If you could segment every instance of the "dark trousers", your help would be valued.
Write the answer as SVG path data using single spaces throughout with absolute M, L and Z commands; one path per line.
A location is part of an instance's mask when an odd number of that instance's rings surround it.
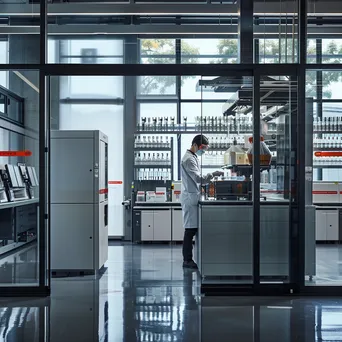
M 196 228 L 189 228 L 185 230 L 183 242 L 183 261 L 191 261 L 193 257 L 192 251 L 193 247 L 193 238 L 197 233 L 198 229 Z

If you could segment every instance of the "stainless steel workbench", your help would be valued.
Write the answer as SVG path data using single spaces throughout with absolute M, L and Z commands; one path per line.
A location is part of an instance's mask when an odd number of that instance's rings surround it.
M 253 202 L 201 201 L 199 205 L 200 225 L 196 243 L 196 249 L 195 254 L 201 274 L 204 279 L 216 278 L 247 279 L 252 280 L 253 272 Z M 269 203 L 260 207 L 260 272 L 261 278 L 285 279 L 289 277 L 289 208 L 288 203 Z M 309 206 L 306 212 L 307 217 L 306 246 L 306 275 L 315 276 L 315 206 Z

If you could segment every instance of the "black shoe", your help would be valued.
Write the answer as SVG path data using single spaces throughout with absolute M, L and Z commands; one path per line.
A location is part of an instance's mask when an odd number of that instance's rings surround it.
M 190 261 L 184 261 L 183 263 L 183 267 L 186 268 L 197 269 L 198 267 L 196 263 L 192 260 Z

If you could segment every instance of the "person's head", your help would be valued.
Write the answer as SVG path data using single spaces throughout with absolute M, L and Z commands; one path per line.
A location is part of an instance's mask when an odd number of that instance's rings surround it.
M 208 138 L 201 134 L 200 134 L 198 135 L 197 135 L 193 138 L 191 150 L 198 155 L 200 155 L 204 154 L 205 151 L 208 150 L 209 145 L 209 141 Z

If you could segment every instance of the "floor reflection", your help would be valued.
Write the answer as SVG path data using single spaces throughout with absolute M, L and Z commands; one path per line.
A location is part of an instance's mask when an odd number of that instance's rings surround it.
M 6 284 L 4 285 L 15 284 L 20 284 L 28 286 L 38 284 L 38 271 L 37 254 L 37 250 L 36 243 L 34 242 L 24 248 L 20 249 L 14 253 L 7 255 L 3 256 L 0 260 L 0 284 Z
M 28 299 L 0 300 L 0 341 L 67 341 L 104 341 L 109 342 L 132 341 L 204 341 L 283 342 L 342 341 L 342 300 L 298 298 L 222 297 L 200 297 L 199 292 L 199 281 L 197 273 L 181 269 L 181 249 L 176 246 L 145 246 L 119 245 L 110 248 L 108 268 L 100 280 L 90 276 L 74 278 L 61 278 L 53 279 L 52 298 L 34 300 Z

